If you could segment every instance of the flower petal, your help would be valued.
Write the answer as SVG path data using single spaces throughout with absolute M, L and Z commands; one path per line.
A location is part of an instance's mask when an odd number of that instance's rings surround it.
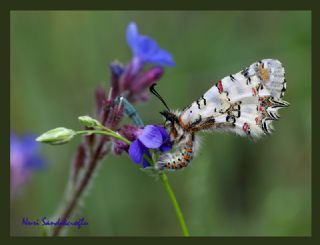
M 129 153 L 130 158 L 137 164 L 139 164 L 141 161 L 142 160 L 144 147 L 143 146 L 139 141 L 140 140 L 135 140 L 130 144 Z
M 156 54 L 159 49 L 160 49 L 156 42 L 152 39 L 146 36 L 140 36 L 139 39 L 139 41 L 136 52 L 135 54 L 139 56 L 144 57 L 146 58 L 151 57 Z
M 168 139 L 165 143 L 160 146 L 159 150 L 162 152 L 166 152 L 171 150 L 172 148 L 172 144 Z
M 21 138 L 21 147 L 24 152 L 29 156 L 36 153 L 40 148 L 40 144 L 35 140 L 36 137 L 32 135 L 25 135 L 25 136 Z
M 143 157 L 142 163 L 142 167 L 145 168 L 151 166 L 151 164 L 144 158 Z M 151 160 L 152 158 L 152 157 L 149 151 L 149 150 L 146 149 L 144 152 L 145 156 L 146 154 Z
M 133 50 L 137 47 L 139 40 L 139 35 L 136 23 L 132 22 L 130 22 L 127 28 L 126 35 L 127 42 L 130 48 Z
M 121 155 L 123 151 L 128 151 L 129 147 L 129 145 L 119 140 L 113 140 L 112 150 L 115 155 Z
M 151 125 L 147 125 L 144 129 L 142 133 L 138 138 L 141 142 L 143 144 L 148 148 L 153 149 L 155 149 L 161 146 L 163 139 L 162 141 L 162 136 L 160 131 L 157 126 Z
M 170 140 L 169 135 L 165 129 L 161 126 L 157 126 L 157 127 L 160 132 L 162 136 L 162 140 L 163 142 L 159 149 L 162 152 L 166 152 L 172 149 L 172 144 Z
M 163 141 L 166 141 L 169 137 L 169 135 L 165 129 L 166 128 L 164 128 L 160 126 L 156 126 L 160 132 L 162 136 Z
M 159 49 L 156 55 L 155 55 L 148 61 L 151 63 L 155 63 L 155 64 L 171 66 L 175 66 L 175 63 L 171 54 L 168 52 L 162 49 Z
M 138 31 L 137 25 L 132 21 L 128 26 L 127 30 L 126 35 L 127 42 L 134 56 L 134 58 L 138 58 L 142 63 L 149 63 L 161 65 L 174 66 L 175 63 L 170 53 L 165 50 L 161 49 L 155 40 L 147 36 L 140 35 Z

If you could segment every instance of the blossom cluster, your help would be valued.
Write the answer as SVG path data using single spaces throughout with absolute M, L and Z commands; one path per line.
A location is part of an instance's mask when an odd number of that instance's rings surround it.
M 133 161 L 138 164 L 141 163 L 143 167 L 151 165 L 142 155 L 150 156 L 149 149 L 156 149 L 162 152 L 170 150 L 171 146 L 168 135 L 164 128 L 158 125 L 148 125 L 145 127 L 134 125 L 127 125 L 119 126 L 124 114 L 125 109 L 123 104 L 115 103 L 117 97 L 122 96 L 126 98 L 130 103 L 144 102 L 149 99 L 148 88 L 162 77 L 164 73 L 164 66 L 174 66 L 175 63 L 170 53 L 159 47 L 155 40 L 147 36 L 139 34 L 136 24 L 132 22 L 128 25 L 126 33 L 126 41 L 132 52 L 132 59 L 126 66 L 116 61 L 110 64 L 111 75 L 109 92 L 107 93 L 102 86 L 98 87 L 95 94 L 96 106 L 96 117 L 102 125 L 117 132 L 133 143 L 130 146 L 122 141 L 110 139 L 110 137 L 93 135 L 87 136 L 84 142 L 78 147 L 78 151 L 74 160 L 75 172 L 78 172 L 80 167 L 84 165 L 84 159 L 90 148 L 95 147 L 98 151 L 98 158 L 104 157 L 108 152 L 108 145 L 112 144 L 112 152 L 117 155 L 121 154 L 123 151 L 128 152 Z
M 119 125 L 127 109 L 123 103 L 117 103 L 117 98 L 122 97 L 129 103 L 145 102 L 149 99 L 148 88 L 162 77 L 164 73 L 164 66 L 174 66 L 175 63 L 170 53 L 165 50 L 160 48 L 156 41 L 149 37 L 140 34 L 136 24 L 132 22 L 128 25 L 126 33 L 126 41 L 132 52 L 132 58 L 129 63 L 125 65 L 118 62 L 114 62 L 110 64 L 111 75 L 110 82 L 110 88 L 108 92 L 100 85 L 95 92 L 96 115 L 97 121 L 87 116 L 79 117 L 80 122 L 85 126 L 85 130 L 92 130 L 98 128 L 107 128 L 117 132 L 131 142 L 131 145 L 107 136 L 93 134 L 85 136 L 83 142 L 79 145 L 73 162 L 71 175 L 75 184 L 79 178 L 80 172 L 84 171 L 85 165 L 89 169 L 95 166 L 90 166 L 105 156 L 109 151 L 111 146 L 112 152 L 118 155 L 125 151 L 129 154 L 133 161 L 137 164 L 142 164 L 143 168 L 151 165 L 146 159 L 146 155 L 150 160 L 151 155 L 150 150 L 157 150 L 164 152 L 171 149 L 171 144 L 168 134 L 164 128 L 158 125 L 148 125 L 144 127 L 141 125 Z M 32 176 L 32 172 L 43 167 L 43 160 L 39 155 L 39 149 L 38 144 L 33 137 L 18 138 L 15 134 L 11 134 L 11 148 L 10 152 L 11 158 L 11 189 L 15 190 L 22 185 Z M 54 145 L 67 143 L 78 133 L 73 130 L 60 127 L 51 130 L 38 137 L 37 141 Z M 92 157 L 91 162 L 87 164 L 89 157 Z

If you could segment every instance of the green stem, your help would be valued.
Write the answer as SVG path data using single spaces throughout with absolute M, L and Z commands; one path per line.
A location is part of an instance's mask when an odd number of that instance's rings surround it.
M 161 172 L 162 173 L 159 173 L 160 178 L 169 196 L 175 210 L 177 217 L 179 221 L 182 232 L 184 236 L 189 236 L 189 234 L 183 215 L 181 209 L 173 191 L 168 181 L 168 179 L 165 173 Z M 151 159 L 146 155 L 144 155 L 144 157 L 151 165 L 155 165 L 154 161 Z
M 168 179 L 164 172 L 160 172 L 162 173 L 159 173 L 160 178 L 169 196 L 176 213 L 177 217 L 179 221 L 182 232 L 184 236 L 189 236 L 189 234 L 183 215 L 178 202 L 172 189 L 168 181 Z M 129 145 L 131 144 L 131 142 L 117 133 L 109 129 L 107 130 L 89 130 L 79 131 L 75 132 L 79 135 L 82 135 L 99 134 L 112 137 L 124 142 L 125 143 Z M 144 156 L 148 162 L 149 161 L 153 166 L 155 162 L 146 155 L 144 155 Z
M 99 134 L 112 137 L 124 142 L 125 143 L 129 145 L 131 144 L 131 142 L 125 138 L 123 137 L 119 134 L 115 132 L 110 130 L 106 131 L 98 130 L 84 130 L 82 131 L 77 131 L 76 134 L 81 135 L 82 135 Z
M 184 236 L 189 236 L 189 234 L 184 218 L 181 210 L 177 200 L 173 191 L 168 181 L 168 179 L 164 172 L 159 174 L 159 175 L 163 184 L 165 187 L 169 195 L 171 201 L 175 210 L 177 217 L 179 221 L 182 232 Z

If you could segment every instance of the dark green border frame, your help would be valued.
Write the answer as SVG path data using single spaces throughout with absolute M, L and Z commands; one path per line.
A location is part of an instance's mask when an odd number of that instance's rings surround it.
M 318 70 L 320 65 L 316 62 L 319 60 L 319 46 L 320 42 L 319 31 L 320 18 L 319 17 L 320 8 L 317 8 L 316 1 L 307 0 L 303 1 L 257 0 L 248 0 L 208 1 L 200 0 L 195 1 L 169 0 L 154 1 L 130 0 L 114 1 L 92 0 L 88 1 L 80 0 L 71 0 L 67 1 L 59 0 L 52 1 L 36 0 L 13 0 L 9 2 L 8 0 L 6 4 L 1 4 L 0 9 L 1 50 L 0 54 L 1 60 L 1 80 L 0 99 L 1 115 L 0 119 L 1 127 L 0 147 L 1 151 L 0 189 L 3 197 L 1 201 L 0 236 L 6 244 L 14 242 L 31 242 L 35 244 L 43 243 L 48 244 L 77 242 L 84 243 L 94 241 L 112 243 L 121 242 L 126 243 L 130 242 L 139 243 L 164 243 L 171 242 L 220 244 L 221 243 L 235 243 L 252 244 L 263 243 L 268 244 L 272 243 L 309 244 L 320 243 L 318 231 L 320 233 L 319 224 L 320 217 L 319 206 L 319 180 L 316 175 L 319 171 L 320 167 L 319 148 L 315 144 L 319 131 L 317 124 L 319 114 L 319 104 L 320 80 Z M 193 237 L 189 238 L 163 237 L 145 237 L 141 238 L 137 237 L 66 237 L 52 238 L 42 237 L 38 238 L 10 237 L 10 166 L 6 163 L 10 163 L 10 100 L 10 10 L 307 10 L 311 11 L 312 17 L 312 135 L 312 229 L 312 237 Z

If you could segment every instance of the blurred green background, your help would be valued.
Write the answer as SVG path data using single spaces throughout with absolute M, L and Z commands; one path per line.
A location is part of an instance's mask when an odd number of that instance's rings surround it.
M 101 83 L 109 88 L 109 75 L 108 64 L 116 59 L 126 63 L 131 59 L 131 53 L 125 42 L 125 31 L 129 21 L 136 21 L 141 33 L 153 37 L 161 47 L 172 53 L 176 62 L 176 67 L 166 69 L 166 74 L 158 84 L 158 90 L 172 108 L 182 108 L 197 98 L 222 77 L 238 71 L 256 61 L 265 58 L 275 58 L 280 60 L 286 68 L 287 88 L 285 99 L 291 103 L 290 107 L 280 111 L 282 119 L 274 123 L 276 133 L 256 142 L 230 134 L 203 134 L 202 147 L 199 154 L 187 169 L 170 174 L 169 179 L 180 203 L 192 236 L 258 236 L 311 235 L 311 13 L 306 11 L 53 11 L 12 11 L 11 16 L 11 127 L 15 132 L 40 134 L 49 129 L 59 126 L 79 129 L 78 115 L 94 114 L 94 90 Z M 90 225 L 82 229 L 69 228 L 69 235 L 111 236 L 116 235 L 163 235 L 172 236 L 181 235 L 180 228 L 170 201 L 161 183 L 148 176 L 137 168 L 126 155 L 119 157 L 110 155 L 104 160 L 77 217 L 85 217 Z M 69 174 L 70 164 L 80 137 L 69 144 L 57 147 L 42 145 L 42 152 L 48 159 L 48 169 L 35 175 L 18 198 L 11 203 L 11 235 L 39 235 L 38 227 L 26 227 L 21 225 L 21 219 L 26 216 L 36 219 L 45 216 L 50 217 L 56 210 L 62 199 Z M 137 108 L 146 124 L 160 123 L 162 119 L 159 112 L 164 107 L 153 97 L 148 103 L 138 104 Z

